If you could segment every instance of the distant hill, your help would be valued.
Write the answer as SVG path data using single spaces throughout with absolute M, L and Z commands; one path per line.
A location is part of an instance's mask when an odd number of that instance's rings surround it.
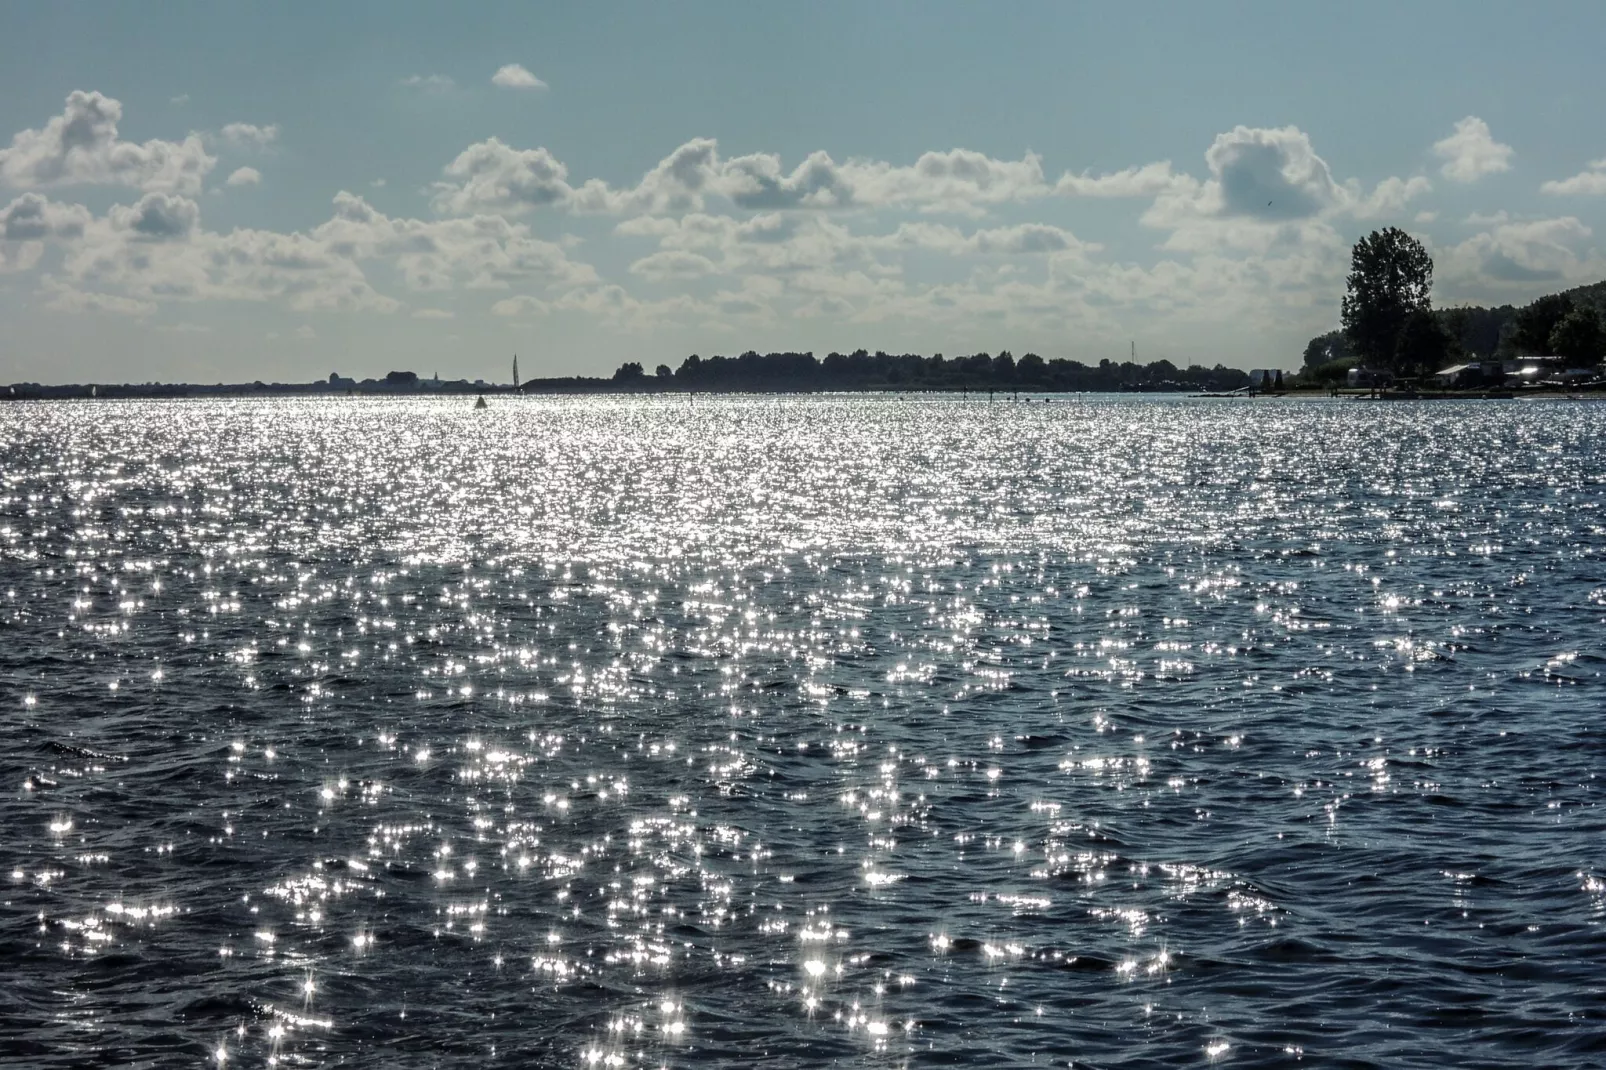
M 1563 296 L 1571 298 L 1576 305 L 1587 305 L 1594 308 L 1599 313 L 1606 315 L 1606 280 L 1595 283 L 1585 285 L 1561 292 Z

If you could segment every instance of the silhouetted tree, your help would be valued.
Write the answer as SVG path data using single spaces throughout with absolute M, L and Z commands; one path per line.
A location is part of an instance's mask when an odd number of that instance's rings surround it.
M 618 368 L 613 377 L 616 382 L 630 382 L 640 380 L 644 377 L 644 371 L 642 365 L 638 362 L 629 362 L 623 364 Z
M 1340 314 L 1348 340 L 1357 354 L 1372 365 L 1388 364 L 1399 352 L 1399 337 L 1412 313 L 1430 311 L 1433 261 L 1421 243 L 1402 230 L 1391 226 L 1362 238 L 1352 249 L 1352 267 Z
M 1549 341 L 1549 351 L 1582 365 L 1592 365 L 1600 361 L 1606 346 L 1606 335 L 1599 316 L 1594 310 L 1586 307 L 1576 307 L 1552 329 Z
M 1047 365 L 1040 356 L 1034 353 L 1027 353 L 1020 358 L 1016 365 L 1016 373 L 1021 382 L 1034 383 L 1041 383 L 1047 374 Z
M 1400 374 L 1409 376 L 1424 372 L 1432 372 L 1444 366 L 1453 354 L 1454 341 L 1437 316 L 1424 309 L 1419 309 L 1409 315 L 1397 339 L 1393 365 Z
M 414 371 L 389 371 L 384 380 L 392 386 L 409 386 L 416 385 L 418 377 Z
M 668 379 L 672 377 L 673 373 L 672 369 L 666 364 L 659 364 L 655 371 L 656 377 L 660 379 Z
M 1303 356 L 1304 367 L 1315 368 L 1333 361 L 1345 359 L 1353 356 L 1353 350 L 1344 331 L 1340 329 L 1312 338 L 1305 348 Z
M 1541 297 L 1517 312 L 1512 340 L 1519 352 L 1528 355 L 1543 355 L 1549 352 L 1552 334 L 1556 327 L 1574 311 L 1574 302 L 1566 294 L 1555 294 Z

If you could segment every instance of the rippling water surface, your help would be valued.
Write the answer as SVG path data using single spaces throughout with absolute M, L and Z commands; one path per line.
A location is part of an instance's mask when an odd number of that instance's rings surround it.
M 22 404 L 0 408 L 0 959 L 0 1047 L 25 1066 L 804 1066 L 1598 1066 L 1606 1061 L 1606 857 L 1601 802 L 1606 614 L 1606 405 L 1551 403 L 1388 404 L 1097 399 L 1011 404 L 949 398 L 508 399 L 481 413 L 459 400 Z

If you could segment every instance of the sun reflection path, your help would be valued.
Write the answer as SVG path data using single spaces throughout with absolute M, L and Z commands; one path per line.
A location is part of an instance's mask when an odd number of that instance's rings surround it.
M 1361 1051 L 1382 1064 L 1439 1042 L 1422 1023 L 1449 1004 L 1485 1007 L 1469 1056 L 1499 1066 L 1539 1015 L 1555 1056 L 1592 1026 L 1594 1009 L 1570 995 L 1597 988 L 1606 897 L 1590 820 L 1598 778 L 1590 710 L 1600 677 L 1599 483 L 1587 475 L 1602 417 L 1481 411 L 1429 430 L 1391 413 L 1104 400 L 1008 407 L 963 399 L 697 399 L 528 400 L 472 416 L 435 403 L 125 405 L 0 411 L 0 713 L 10 734 L 5 913 L 18 988 L 38 997 L 41 1042 L 110 1059 L 309 1066 L 502 1059 L 520 1065 L 678 1066 L 919 1065 L 925 1060 L 1232 1062 Z M 1481 984 L 1466 963 L 1543 969 L 1549 1003 Z M 141 1026 L 152 987 L 172 1001 L 164 1031 Z

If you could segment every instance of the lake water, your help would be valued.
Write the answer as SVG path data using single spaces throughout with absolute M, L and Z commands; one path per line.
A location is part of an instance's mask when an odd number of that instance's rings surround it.
M 1389 403 L 1089 397 L 1040 401 L 830 397 L 498 399 L 481 413 L 467 399 L 17 404 L 0 408 L 0 962 L 0 1047 L 18 1066 L 530 1067 L 1060 1066 L 1593 1067 L 1606 1063 L 1606 689 L 1606 405 L 1558 402 Z

